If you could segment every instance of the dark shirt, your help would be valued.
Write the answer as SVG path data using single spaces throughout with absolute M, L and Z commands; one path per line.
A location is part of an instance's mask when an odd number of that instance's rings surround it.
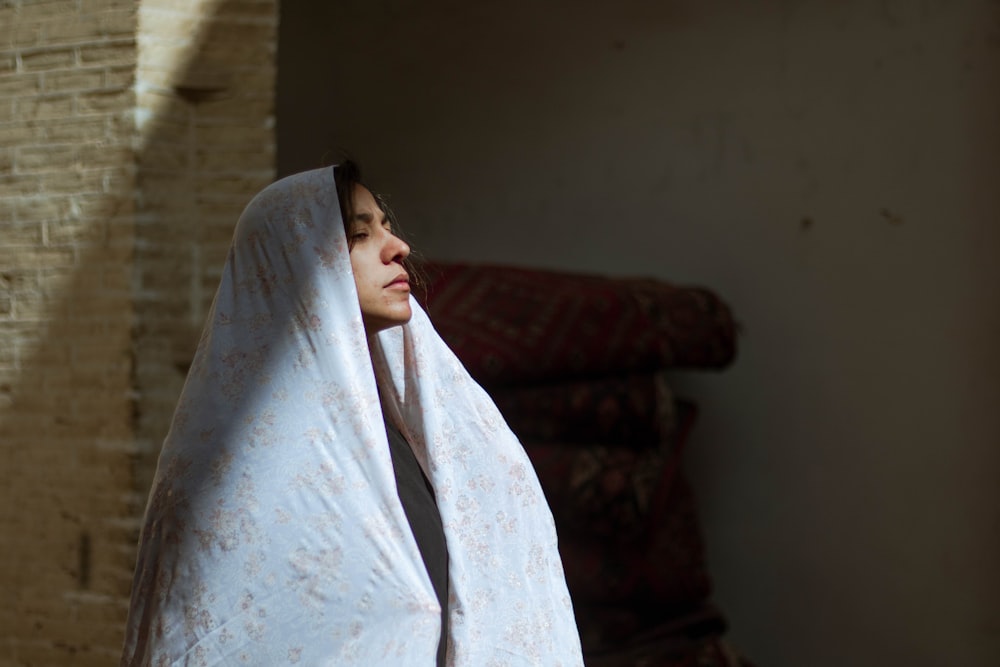
M 441 607 L 441 630 L 436 665 L 443 667 L 445 662 L 448 629 L 448 555 L 442 521 L 430 483 L 424 474 L 410 446 L 398 429 L 386 420 L 389 447 L 400 500 Z

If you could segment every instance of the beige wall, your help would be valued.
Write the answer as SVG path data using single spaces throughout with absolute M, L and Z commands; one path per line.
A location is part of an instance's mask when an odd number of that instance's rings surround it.
M 141 5 L 136 109 L 142 146 L 136 162 L 139 187 L 136 224 L 136 260 L 132 277 L 138 320 L 135 333 L 136 441 L 142 456 L 137 472 L 137 488 L 148 489 L 155 460 L 218 283 L 236 219 L 251 197 L 274 178 L 275 144 L 273 133 L 277 14 L 276 0 L 145 0 Z
M 1000 310 L 998 304 L 1000 229 L 1000 6 L 988 0 L 716 2 L 633 0 L 621 3 L 391 2 L 287 3 L 283 6 L 278 109 L 279 171 L 316 166 L 325 152 L 348 148 L 390 194 L 415 245 L 430 256 L 642 275 L 713 287 L 731 304 L 745 328 L 739 361 L 722 375 L 676 374 L 673 382 L 703 406 L 689 458 L 701 499 L 717 600 L 731 618 L 733 640 L 763 666 L 1000 665 L 1000 488 L 995 481 L 1000 465 Z
M 121 637 L 122 596 L 127 592 L 130 564 L 125 548 L 135 537 L 122 520 L 129 510 L 131 431 L 128 397 L 130 382 L 130 265 L 132 256 L 134 171 L 131 114 L 136 55 L 134 6 L 129 2 L 14 2 L 0 7 L 1 63 L 0 125 L 3 172 L 0 182 L 0 300 L 0 483 L 5 499 L 0 505 L 0 586 L 5 600 L 0 609 L 0 664 L 110 664 Z
M 276 4 L 273 0 L 246 1 L 14 0 L 0 4 L 0 486 L 5 492 L 0 508 L 0 665 L 116 665 L 135 555 L 138 523 L 156 455 L 237 216 L 252 194 L 273 177 L 273 101 Z

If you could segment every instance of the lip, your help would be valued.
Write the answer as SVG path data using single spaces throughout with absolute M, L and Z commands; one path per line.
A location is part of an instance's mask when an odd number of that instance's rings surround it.
M 404 272 L 399 274 L 391 281 L 384 286 L 387 288 L 400 288 L 404 287 L 408 289 L 409 287 L 409 278 L 407 273 Z

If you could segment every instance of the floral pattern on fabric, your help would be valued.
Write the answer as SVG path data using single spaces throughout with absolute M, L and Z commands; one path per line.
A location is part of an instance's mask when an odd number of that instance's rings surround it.
M 450 564 L 448 663 L 456 667 L 509 666 L 576 666 L 582 664 L 578 634 L 559 556 L 552 517 L 527 457 L 495 406 L 439 337 L 415 301 L 411 323 L 382 332 L 370 351 L 364 330 L 331 168 L 297 174 L 269 186 L 250 202 L 237 225 L 220 286 L 163 447 L 142 530 L 121 665 L 433 665 L 440 633 L 440 607 L 397 495 L 377 385 L 388 413 L 409 440 L 434 489 L 446 533 Z

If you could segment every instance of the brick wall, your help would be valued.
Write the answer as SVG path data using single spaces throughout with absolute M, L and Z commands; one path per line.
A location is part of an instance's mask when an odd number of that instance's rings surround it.
M 117 662 L 134 558 L 138 523 L 156 454 L 215 284 L 233 224 L 246 201 L 273 175 L 273 103 L 276 0 L 231 2 L 100 0 L 0 0 L 0 490 L 0 665 L 105 665 Z
M 231 0 L 227 2 L 147 0 L 141 5 L 137 108 L 143 148 L 137 158 L 139 194 L 137 215 L 135 276 L 137 320 L 136 340 L 137 442 L 141 452 L 137 474 L 139 488 L 148 488 L 159 444 L 163 438 L 219 278 L 236 219 L 253 194 L 274 178 L 273 118 L 277 20 L 275 0 Z

